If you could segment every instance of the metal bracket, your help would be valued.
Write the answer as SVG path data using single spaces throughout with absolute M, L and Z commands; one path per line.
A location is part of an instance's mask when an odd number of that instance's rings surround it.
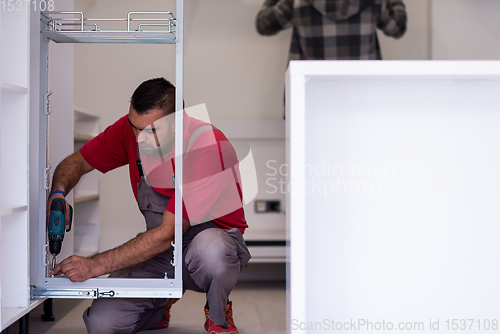
M 50 298 L 56 298 L 79 299 L 94 299 L 98 298 L 98 289 L 61 289 L 57 290 L 41 289 L 35 286 L 31 286 L 30 297 L 31 299 Z
M 48 258 L 48 251 L 47 249 L 49 245 L 49 243 L 47 243 L 43 245 L 42 244 L 43 261 L 43 266 L 46 267 L 50 265 L 50 262 Z
M 50 105 L 50 101 L 49 97 L 51 96 L 52 92 L 53 91 L 49 91 L 49 92 L 43 94 L 43 106 L 45 107 L 43 113 L 47 116 L 51 114 Z
M 50 181 L 49 170 L 51 169 L 51 165 L 47 166 L 49 167 L 44 168 L 45 177 L 44 184 L 44 188 L 46 191 L 50 189 Z
M 85 288 L 49 287 L 50 283 L 48 283 L 51 278 L 47 278 L 42 286 L 30 286 L 30 299 L 51 298 L 74 299 L 89 299 L 112 298 L 178 298 L 182 297 L 182 288 L 175 289 L 172 282 L 169 288 L 132 288 L 128 287 L 124 288 Z
M 173 248 L 173 260 L 171 260 L 171 265 L 175 267 L 177 264 L 177 257 L 176 255 L 177 251 L 176 249 L 177 247 L 173 241 L 172 240 L 171 244 Z

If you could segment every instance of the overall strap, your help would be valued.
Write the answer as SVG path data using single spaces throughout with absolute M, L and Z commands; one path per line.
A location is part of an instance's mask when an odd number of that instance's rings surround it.
M 183 157 L 186 155 L 189 149 L 197 138 L 203 133 L 212 130 L 216 131 L 214 130 L 221 131 L 212 125 L 204 125 L 197 129 L 190 138 L 187 144 Z M 146 176 L 143 171 L 142 164 L 140 157 L 140 152 L 139 145 L 137 145 L 137 153 L 138 159 L 136 162 L 139 172 L 141 179 L 142 177 L 146 178 Z M 172 179 L 175 180 L 175 175 L 173 175 Z
M 214 130 L 221 131 L 214 126 L 209 124 L 207 125 L 202 126 L 196 130 L 195 131 L 191 136 L 187 144 L 183 157 L 184 158 L 188 151 L 195 141 L 201 134 L 211 130 Z M 172 175 L 172 180 L 175 185 L 175 172 L 173 176 Z
M 185 156 L 189 149 L 197 138 L 203 133 L 212 130 L 216 131 L 214 130 L 221 131 L 212 125 L 209 124 L 207 125 L 202 126 L 196 130 L 195 131 L 190 138 L 188 142 L 185 150 L 184 155 Z
M 138 158 L 136 162 L 138 170 L 140 170 L 139 171 L 140 176 L 141 180 L 144 175 L 143 169 L 142 167 L 142 163 L 140 157 L 140 153 L 139 146 L 137 143 L 137 156 Z

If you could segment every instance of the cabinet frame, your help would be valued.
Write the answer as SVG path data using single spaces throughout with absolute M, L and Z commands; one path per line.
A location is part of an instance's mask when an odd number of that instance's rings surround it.
M 47 25 L 41 21 L 37 36 L 31 36 L 39 39 L 39 80 L 38 97 L 30 96 L 34 101 L 36 97 L 38 108 L 32 108 L 31 117 L 38 126 L 31 134 L 30 143 L 33 152 L 30 162 L 30 185 L 32 189 L 30 193 L 31 204 L 30 219 L 33 224 L 31 232 L 33 242 L 31 246 L 32 263 L 31 280 L 31 298 L 64 298 L 85 299 L 108 298 L 182 298 L 182 215 L 175 215 L 175 242 L 171 242 L 174 249 L 174 271 L 175 278 L 146 279 L 95 278 L 82 282 L 71 282 L 68 278 L 58 277 L 49 277 L 48 245 L 45 221 L 46 200 L 48 188 L 47 175 L 47 147 L 47 97 L 49 93 L 47 81 L 48 51 L 48 45 L 50 41 L 44 33 Z M 176 56 L 176 110 L 183 110 L 183 29 L 184 7 L 183 0 L 176 0 L 176 34 L 175 38 Z M 175 199 L 175 206 L 176 212 L 182 212 L 182 201 L 183 163 L 182 159 L 183 117 L 183 112 L 176 112 L 175 120 L 176 124 L 175 145 L 176 156 L 175 160 L 176 176 L 175 191 L 178 195 Z

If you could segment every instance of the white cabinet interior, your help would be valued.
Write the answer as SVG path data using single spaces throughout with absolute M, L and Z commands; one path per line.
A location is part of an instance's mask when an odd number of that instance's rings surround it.
M 491 263 L 496 263 L 500 249 L 499 213 L 497 208 L 500 158 L 498 151 L 500 118 L 497 95 L 500 88 L 500 62 L 475 61 L 465 62 L 314 62 L 290 62 L 287 81 L 287 162 L 290 167 L 288 184 L 300 188 L 287 194 L 287 225 L 289 236 L 289 299 L 288 329 L 293 328 L 293 320 L 305 325 L 336 316 L 335 323 L 357 319 L 360 313 L 367 319 L 383 319 L 397 327 L 403 319 L 443 319 L 450 314 L 466 314 L 470 318 L 483 318 L 495 309 L 500 293 L 498 286 L 500 271 Z
M 74 254 L 82 256 L 90 256 L 96 254 L 99 250 L 99 180 L 100 174 L 96 169 L 88 174 L 84 175 L 73 191 L 74 199 Z M 74 150 L 77 151 L 89 140 L 95 137 L 99 132 L 99 117 L 90 114 L 82 111 L 78 108 L 74 109 Z

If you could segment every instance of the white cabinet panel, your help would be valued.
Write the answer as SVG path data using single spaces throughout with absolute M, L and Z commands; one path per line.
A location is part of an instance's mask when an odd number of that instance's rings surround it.
M 495 307 L 500 296 L 500 270 L 495 266 L 500 248 L 500 215 L 496 207 L 500 197 L 499 111 L 496 94 L 500 88 L 500 62 L 429 62 L 415 63 L 371 62 L 346 63 L 323 62 L 319 64 L 305 62 L 291 65 L 289 73 L 288 138 L 290 142 L 287 159 L 292 169 L 290 183 L 297 187 L 288 194 L 287 222 L 290 229 L 290 300 L 289 323 L 319 322 L 325 327 L 324 319 L 347 322 L 353 319 L 368 319 L 374 322 L 391 322 L 396 329 L 401 322 L 423 323 L 422 333 L 430 333 L 429 318 L 446 326 L 446 319 L 496 319 Z M 309 333 L 314 331 L 290 326 L 294 333 Z
M 29 293 L 29 271 L 28 206 L 28 71 L 29 38 L 28 31 L 29 12 L 11 10 L 7 8 L 0 11 L 0 81 L 1 85 L 0 96 L 0 254 L 0 330 L 4 330 L 13 322 L 26 313 L 30 306 Z

